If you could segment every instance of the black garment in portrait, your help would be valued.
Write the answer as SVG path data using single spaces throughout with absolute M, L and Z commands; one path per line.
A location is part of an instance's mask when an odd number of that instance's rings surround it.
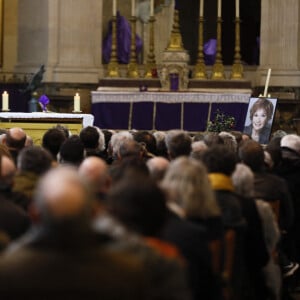
M 261 129 L 259 133 L 259 138 L 258 142 L 261 144 L 268 144 L 271 131 L 271 127 L 268 125 L 267 125 Z M 252 136 L 252 132 L 253 128 L 252 124 L 248 126 L 246 126 L 244 127 L 243 132 L 251 137 Z

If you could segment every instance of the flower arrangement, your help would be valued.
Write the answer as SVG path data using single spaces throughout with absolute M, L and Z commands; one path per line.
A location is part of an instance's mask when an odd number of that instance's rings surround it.
M 235 118 L 232 116 L 227 115 L 223 112 L 218 109 L 217 109 L 215 113 L 215 117 L 214 120 L 208 122 L 207 125 L 207 131 L 210 132 L 216 132 L 229 131 L 234 129 L 235 123 Z

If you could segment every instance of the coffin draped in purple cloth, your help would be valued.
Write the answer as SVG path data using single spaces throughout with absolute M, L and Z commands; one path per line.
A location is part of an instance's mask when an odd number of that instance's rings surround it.
M 131 28 L 129 23 L 125 17 L 121 16 L 119 12 L 117 14 L 117 52 L 118 62 L 122 64 L 128 64 L 130 59 L 131 35 Z M 112 41 L 112 20 L 109 23 L 109 28 L 108 33 L 104 39 L 102 52 L 103 54 L 103 59 L 105 63 L 109 63 L 111 55 Z M 136 34 L 136 54 L 140 53 L 142 49 L 142 41 L 140 37 Z
M 217 49 L 217 40 L 215 39 L 209 39 L 204 45 L 204 54 L 205 64 L 208 65 L 213 65 L 215 62 L 216 55 Z

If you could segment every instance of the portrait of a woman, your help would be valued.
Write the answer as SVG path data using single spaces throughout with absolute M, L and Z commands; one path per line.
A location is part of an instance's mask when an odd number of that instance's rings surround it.
M 271 100 L 265 98 L 258 98 L 250 108 L 249 115 L 250 120 L 250 124 L 245 125 L 243 132 L 248 135 L 254 140 L 262 144 L 267 144 L 270 136 L 273 116 L 274 111 L 275 107 Z M 271 99 L 274 101 L 277 99 Z

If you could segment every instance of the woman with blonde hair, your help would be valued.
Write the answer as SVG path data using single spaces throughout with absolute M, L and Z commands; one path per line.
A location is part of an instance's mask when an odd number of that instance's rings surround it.
M 221 217 L 221 212 L 210 184 L 205 166 L 201 162 L 191 158 L 185 157 L 180 157 L 170 163 L 169 167 L 162 182 L 162 187 L 166 190 L 168 197 L 168 205 L 170 209 L 178 213 L 183 217 L 200 224 L 207 229 L 208 237 L 211 240 L 222 238 L 223 232 L 223 227 Z
M 188 263 L 188 271 L 194 299 L 221 299 L 220 273 L 214 267 L 215 260 L 211 248 L 211 241 L 223 239 L 223 231 L 221 213 L 215 198 L 214 193 L 210 185 L 205 167 L 201 162 L 186 156 L 181 156 L 171 161 L 163 179 L 161 183 L 162 188 L 166 191 L 167 197 L 167 205 L 169 209 L 167 222 L 162 235 L 168 241 L 172 242 L 178 247 Z

